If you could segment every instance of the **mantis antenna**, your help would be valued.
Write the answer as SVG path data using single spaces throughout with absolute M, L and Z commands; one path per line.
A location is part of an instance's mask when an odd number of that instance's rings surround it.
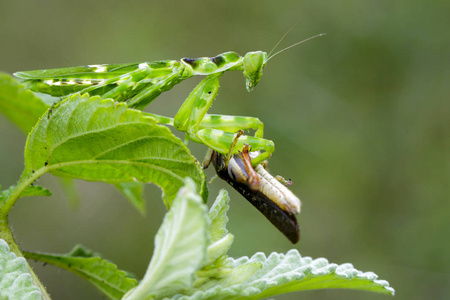
M 268 56 L 270 57 L 272 52 L 276 49 L 278 45 L 282 42 L 289 32 L 295 27 L 297 23 L 294 23 L 285 33 L 276 44 L 269 53 Z
M 277 52 L 271 56 L 269 53 L 269 57 L 266 61 L 266 62 L 275 56 L 291 48 L 303 43 L 312 39 L 326 35 L 326 33 L 323 33 L 310 37 L 306 39 L 293 44 Z M 286 33 L 282 38 L 277 44 L 278 45 L 281 41 L 287 34 L 292 28 L 292 26 L 287 33 L 286 31 Z M 276 47 L 275 45 L 274 49 Z M 272 49 L 271 53 L 273 51 Z

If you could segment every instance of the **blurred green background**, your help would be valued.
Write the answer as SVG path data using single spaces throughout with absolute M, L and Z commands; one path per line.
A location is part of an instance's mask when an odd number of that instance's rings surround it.
M 352 262 L 358 269 L 376 272 L 396 289 L 395 299 L 450 299 L 450 146 L 450 121 L 449 90 L 450 82 L 449 1 L 389 0 L 307 1 L 12 1 L 2 0 L 0 4 L 0 70 L 6 72 L 107 63 L 123 63 L 187 57 L 212 56 L 232 50 L 242 54 L 256 50 L 270 50 L 291 25 L 298 23 L 283 42 L 284 46 L 326 31 L 326 36 L 305 43 L 278 56 L 269 62 L 259 85 L 252 93 L 247 93 L 241 72 L 227 73 L 222 79 L 220 92 L 210 113 L 257 116 L 266 124 L 265 136 L 276 143 L 276 151 L 269 164 L 272 174 L 281 174 L 295 181 L 292 190 L 304 201 L 299 219 L 302 237 L 300 243 L 293 246 L 255 209 L 223 182 L 215 180 L 210 188 L 210 204 L 221 188 L 226 188 L 232 197 L 229 228 L 236 238 L 230 254 L 235 257 L 273 251 L 284 252 L 295 246 L 304 256 L 325 257 L 336 263 Z M 71 207 L 57 179 L 47 174 L 38 182 L 54 191 L 53 197 L 26 198 L 18 202 L 9 218 L 21 249 L 61 253 L 69 251 L 77 242 L 99 252 L 122 268 L 142 276 L 151 256 L 154 235 L 165 212 L 158 188 L 149 185 L 146 190 L 148 216 L 143 217 L 112 187 L 106 184 L 77 181 L 81 200 L 77 209 Z M 23 168 L 23 151 L 26 137 L 4 117 L 0 115 L 0 184 L 6 187 L 17 182 Z M 74 275 L 51 266 L 33 265 L 55 299 L 103 299 L 94 289 Z M 201 78 L 194 78 L 180 84 L 154 101 L 146 110 L 173 117 L 181 103 Z M 387 296 L 358 291 L 331 290 L 288 294 L 276 299 L 391 299 Z M 194 155 L 202 160 L 206 147 L 190 143 Z

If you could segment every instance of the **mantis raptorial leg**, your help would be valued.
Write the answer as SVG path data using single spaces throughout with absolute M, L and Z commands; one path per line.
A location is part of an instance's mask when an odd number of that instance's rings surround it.
M 235 154 L 247 144 L 251 145 L 254 151 L 265 151 L 259 157 L 252 162 L 255 166 L 261 162 L 269 158 L 274 151 L 274 142 L 262 138 L 264 127 L 263 123 L 257 118 L 216 115 L 208 115 L 206 114 L 214 99 L 218 91 L 218 80 L 222 74 L 214 74 L 206 77 L 191 93 L 179 110 L 174 119 L 169 118 L 153 114 L 149 114 L 157 120 L 157 122 L 172 125 L 178 130 L 186 133 L 189 140 L 206 145 L 210 148 L 220 153 L 225 154 L 229 152 L 230 146 L 235 140 L 236 133 L 240 130 L 255 130 L 255 136 L 242 135 L 237 141 L 232 153 Z

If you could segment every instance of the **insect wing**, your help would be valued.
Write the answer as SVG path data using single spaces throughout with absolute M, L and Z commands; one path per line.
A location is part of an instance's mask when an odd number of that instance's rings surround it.
M 90 65 L 75 67 L 41 70 L 17 72 L 13 74 L 17 77 L 28 80 L 39 80 L 62 79 L 108 79 L 123 75 L 137 69 L 139 64 L 137 62 L 132 64 L 114 64 L 94 65 Z
M 102 65 L 90 65 L 77 67 L 54 69 L 19 72 L 13 74 L 17 77 L 22 78 L 31 90 L 55 96 L 64 96 L 78 91 L 87 92 L 92 95 L 102 95 L 106 93 L 127 80 L 135 82 L 140 82 L 140 87 L 133 88 L 133 93 L 137 93 L 141 89 L 147 84 L 152 84 L 159 79 L 171 73 L 177 61 L 158 61 L 142 63 L 124 64 Z M 147 75 L 148 79 L 144 79 Z
M 254 191 L 250 189 L 247 185 L 241 183 L 229 181 L 225 179 L 229 184 L 243 196 L 256 208 L 281 232 L 294 244 L 295 244 L 299 241 L 300 237 L 299 227 L 296 219 L 294 215 L 287 212 L 280 208 L 276 203 L 269 199 L 269 198 L 259 191 Z

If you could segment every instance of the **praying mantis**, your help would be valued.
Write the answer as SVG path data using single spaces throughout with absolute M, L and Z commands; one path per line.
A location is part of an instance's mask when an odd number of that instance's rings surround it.
M 184 80 L 197 75 L 206 76 L 192 91 L 173 118 L 147 113 L 159 123 L 172 125 L 176 129 L 186 133 L 186 140 L 191 140 L 205 145 L 221 154 L 227 154 L 238 130 L 255 130 L 254 136 L 243 135 L 239 139 L 236 146 L 231 154 L 235 154 L 247 144 L 251 145 L 252 151 L 263 151 L 259 156 L 252 160 L 252 165 L 256 166 L 270 157 L 274 151 L 274 143 L 270 140 L 263 138 L 264 125 L 258 118 L 250 117 L 219 115 L 206 114 L 218 92 L 220 79 L 224 72 L 231 71 L 242 71 L 245 78 L 247 91 L 251 91 L 259 82 L 268 60 L 281 52 L 313 38 L 324 35 L 319 34 L 292 45 L 270 56 L 266 52 L 258 51 L 249 52 L 243 56 L 231 51 L 220 54 L 214 57 L 187 58 L 128 64 L 106 64 L 44 70 L 17 72 L 15 76 L 24 80 L 31 90 L 59 97 L 63 97 L 76 92 L 98 95 L 102 98 L 110 98 L 120 102 L 126 102 L 129 107 L 143 109 L 162 93 L 171 89 L 177 84 Z M 276 46 L 281 42 L 287 32 Z
M 241 56 L 235 52 L 226 52 L 213 57 L 188 58 L 128 64 L 105 64 L 55 69 L 19 72 L 13 74 L 24 81 L 31 90 L 58 97 L 62 97 L 75 93 L 97 95 L 104 99 L 111 98 L 119 102 L 125 102 L 129 107 L 142 110 L 163 92 L 168 91 L 183 80 L 199 75 L 206 76 L 192 91 L 179 109 L 174 118 L 148 113 L 143 113 L 154 118 L 157 123 L 170 125 L 182 132 L 186 133 L 186 141 L 191 140 L 209 147 L 210 158 L 204 167 L 213 162 L 218 176 L 225 180 L 239 192 L 269 219 L 291 242 L 296 243 L 299 239 L 299 230 L 295 215 L 300 212 L 300 201 L 287 187 L 292 182 L 270 175 L 262 165 L 274 152 L 274 142 L 263 138 L 264 125 L 258 118 L 250 117 L 206 114 L 218 93 L 220 77 L 227 71 L 241 71 L 245 77 L 247 91 L 252 91 L 259 82 L 268 61 L 276 55 L 290 48 L 323 34 L 319 34 L 285 48 L 272 55 L 262 51 L 253 51 Z M 254 136 L 243 135 L 243 130 L 255 130 Z M 287 34 L 289 30 L 274 47 L 274 50 Z

